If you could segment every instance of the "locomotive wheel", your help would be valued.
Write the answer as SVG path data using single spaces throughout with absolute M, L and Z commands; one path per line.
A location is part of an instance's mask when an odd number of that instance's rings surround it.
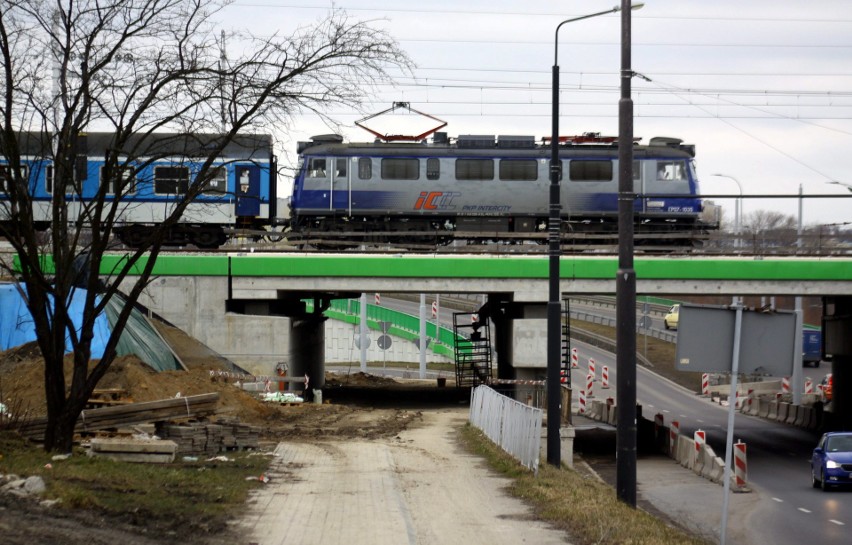
M 220 247 L 224 242 L 224 234 L 216 232 L 212 230 L 201 230 L 193 235 L 192 241 L 198 248 L 213 249 Z

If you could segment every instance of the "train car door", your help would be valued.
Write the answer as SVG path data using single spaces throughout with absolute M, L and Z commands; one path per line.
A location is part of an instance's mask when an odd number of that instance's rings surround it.
M 351 215 L 351 191 L 349 167 L 347 157 L 329 158 L 332 178 L 331 183 L 330 209 L 338 214 L 342 214 Z
M 235 167 L 236 181 L 236 216 L 260 216 L 260 167 L 255 165 L 239 165 Z

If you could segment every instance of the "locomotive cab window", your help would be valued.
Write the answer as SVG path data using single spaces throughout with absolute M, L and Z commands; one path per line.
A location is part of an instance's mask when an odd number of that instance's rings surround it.
M 326 158 L 310 158 L 308 162 L 307 177 L 310 178 L 327 178 L 327 173 Z
M 359 157 L 358 160 L 358 176 L 360 180 L 368 180 L 372 178 L 372 159 L 367 157 Z
M 0 164 L 0 192 L 7 192 L 7 177 L 14 177 L 14 173 L 11 171 L 10 167 L 6 164 Z M 22 164 L 21 169 L 21 176 L 27 180 L 29 176 L 29 170 L 28 166 Z
M 535 181 L 538 177 L 538 168 L 536 160 L 500 160 L 499 165 L 499 177 L 501 181 Z
M 218 167 L 212 167 L 205 188 L 203 192 L 207 194 L 225 194 L 227 191 L 227 170 L 223 165 Z
M 428 180 L 438 180 L 440 177 L 440 160 L 437 158 L 428 158 L 426 162 L 426 174 Z
M 170 167 L 154 167 L 154 190 L 156 194 L 183 194 L 187 192 L 189 185 L 189 167 Z
M 598 181 L 613 181 L 613 162 L 609 160 L 573 160 L 569 162 L 569 181 Z
M 674 181 L 685 181 L 687 178 L 685 164 L 683 161 L 657 161 L 657 180 Z
M 491 159 L 457 159 L 455 166 L 457 180 L 494 180 L 494 161 Z
M 107 184 L 107 194 L 114 195 L 119 195 L 132 194 L 136 193 L 136 173 L 134 168 L 129 165 L 121 165 L 117 167 L 118 169 L 118 174 L 113 174 L 109 180 L 105 179 L 105 169 L 102 165 L 100 168 L 99 179 L 101 185 Z
M 381 173 L 382 179 L 389 180 L 419 180 L 419 160 L 415 158 L 387 158 L 381 160 Z

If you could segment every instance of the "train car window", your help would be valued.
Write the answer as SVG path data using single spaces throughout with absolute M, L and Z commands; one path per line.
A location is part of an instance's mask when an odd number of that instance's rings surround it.
M 500 160 L 499 165 L 499 179 L 505 181 L 535 181 L 538 177 L 538 169 L 536 160 Z
M 613 181 L 613 162 L 609 160 L 571 160 L 569 163 L 569 181 Z
M 372 178 L 372 158 L 362 157 L 358 159 L 358 167 L 359 179 L 363 180 L 367 180 Z
M 227 193 L 227 170 L 223 165 L 218 167 L 214 167 L 211 172 L 211 176 L 203 193 L 212 194 L 223 194 Z
M 348 162 L 346 158 L 337 158 L 335 162 L 335 168 L 336 166 L 335 175 L 336 178 L 347 178 L 347 168 Z
M 326 158 L 309 158 L 308 164 L 307 177 L 312 178 L 327 178 Z
M 686 180 L 686 169 L 684 161 L 657 161 L 657 180 L 666 181 L 682 181 Z
M 12 176 L 9 165 L 4 164 L 0 164 L 0 191 L 7 192 L 7 176 Z M 29 175 L 29 169 L 27 165 L 21 165 L 21 173 L 22 177 L 28 179 Z
M 177 167 L 171 166 L 169 167 L 154 167 L 154 192 L 157 194 L 183 194 L 187 192 L 189 185 L 189 167 Z
M 638 161 L 633 161 L 632 175 L 634 181 L 639 181 L 641 177 L 641 169 L 640 162 Z
M 132 194 L 136 193 L 136 169 L 129 165 L 121 165 L 117 167 L 121 174 L 109 180 L 105 180 L 104 171 L 104 167 L 101 166 L 99 175 L 100 185 L 108 184 L 107 194 L 113 195 L 118 194 Z
M 440 177 L 440 160 L 437 158 L 428 158 L 426 164 L 426 174 L 428 180 L 438 180 Z
M 419 159 L 413 158 L 387 158 L 381 160 L 381 178 L 387 180 L 419 180 Z
M 48 194 L 52 194 L 54 190 L 55 176 L 55 170 L 54 165 L 48 165 L 45 169 L 45 189 Z M 76 191 L 75 190 L 74 180 L 67 180 L 65 186 L 65 195 L 72 194 Z
M 494 161 L 491 159 L 457 159 L 455 167 L 457 180 L 494 180 Z

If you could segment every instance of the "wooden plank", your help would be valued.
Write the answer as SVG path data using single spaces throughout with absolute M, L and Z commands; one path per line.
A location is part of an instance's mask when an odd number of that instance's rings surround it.
M 157 440 L 149 441 L 129 439 L 111 438 L 94 438 L 90 443 L 91 450 L 98 452 L 165 454 L 174 454 L 177 450 L 177 445 L 174 441 L 166 440 Z

